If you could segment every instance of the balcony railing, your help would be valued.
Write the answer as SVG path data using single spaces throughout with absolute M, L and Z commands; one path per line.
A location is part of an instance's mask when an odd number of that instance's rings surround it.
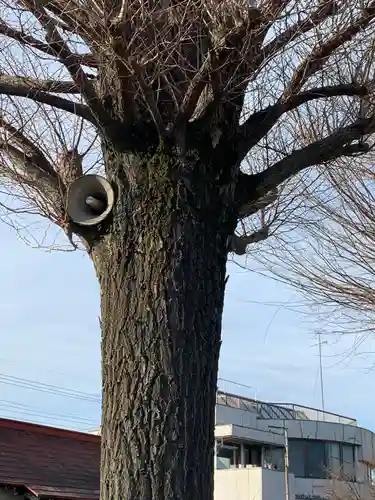
M 317 409 L 288 403 L 268 403 L 249 398 L 228 393 L 218 390 L 216 398 L 216 403 L 222 405 L 245 410 L 257 414 L 259 419 L 306 420 L 320 421 L 357 426 L 356 419 Z

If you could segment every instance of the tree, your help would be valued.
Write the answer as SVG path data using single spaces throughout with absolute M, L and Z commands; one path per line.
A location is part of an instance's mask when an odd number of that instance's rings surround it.
M 367 149 L 367 155 L 351 156 L 349 162 L 341 157 L 335 161 L 335 168 L 319 168 L 315 179 L 305 180 L 303 187 L 304 197 L 303 206 L 294 203 L 288 215 L 288 224 L 292 220 L 295 230 L 269 240 L 261 255 L 255 255 L 273 276 L 295 286 L 302 294 L 306 300 L 306 305 L 313 307 L 318 316 L 324 318 L 325 331 L 340 338 L 343 333 L 356 335 L 350 354 L 365 354 L 367 341 L 373 339 L 375 306 L 374 293 L 374 261 L 375 257 L 374 210 L 375 202 L 374 139 L 361 145 Z M 374 68 L 373 50 L 371 56 L 366 59 Z M 278 220 L 275 216 L 269 226 L 269 231 Z M 374 102 L 369 101 L 367 105 L 373 108 Z
M 369 464 L 367 467 L 367 472 L 363 476 L 365 477 L 358 478 L 358 482 L 354 482 L 340 474 L 340 477 L 333 477 L 330 486 L 326 491 L 327 497 L 331 500 L 372 500 L 375 496 L 375 486 L 371 477 L 372 468 Z
M 350 333 L 357 336 L 353 346 L 353 353 L 360 354 L 367 338 L 373 337 L 375 305 L 374 298 L 374 204 L 375 199 L 373 165 L 373 154 L 368 154 L 365 161 L 352 158 L 351 164 L 342 169 L 322 173 L 324 188 L 310 190 L 306 187 L 306 203 L 304 208 L 309 215 L 310 224 L 299 224 L 295 232 L 284 237 L 270 241 L 268 247 L 259 258 L 271 274 L 296 287 L 306 300 L 305 304 L 313 307 L 316 314 L 324 319 L 326 333 L 339 335 Z
M 293 0 L 262 0 L 257 7 L 241 1 L 189 0 L 138 1 L 56 0 L 2 0 L 0 31 L 2 38 L 0 93 L 2 97 L 1 132 L 1 172 L 4 183 L 2 205 L 6 216 L 38 213 L 63 228 L 73 245 L 81 244 L 92 259 L 101 288 L 102 370 L 103 383 L 101 500 L 212 499 L 213 488 L 214 413 L 227 255 L 232 250 L 242 254 L 247 244 L 267 237 L 266 224 L 249 234 L 242 222 L 298 184 L 307 168 L 323 164 L 327 170 L 334 161 L 349 154 L 366 152 L 362 142 L 375 131 L 375 118 L 371 113 L 331 124 L 329 110 L 344 109 L 354 100 L 367 101 L 372 94 L 371 77 L 364 81 L 350 71 L 359 61 L 358 39 L 364 48 L 372 42 L 375 13 L 375 1 Z M 96 167 L 106 175 L 117 197 L 111 215 L 97 226 L 85 227 L 70 219 L 66 208 L 69 189 L 75 179 Z M 326 117 L 324 133 L 311 141 L 304 128 L 291 138 L 290 127 L 301 116 L 311 124 Z M 239 168 L 247 157 L 251 169 Z M 98 155 L 86 154 L 96 146 Z

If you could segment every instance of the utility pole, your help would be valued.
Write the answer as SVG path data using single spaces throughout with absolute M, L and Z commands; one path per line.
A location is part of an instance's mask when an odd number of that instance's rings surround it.
M 285 500 L 289 500 L 289 454 L 288 435 L 288 431 L 286 427 L 284 429 L 284 443 L 285 447 L 284 460 L 285 464 L 284 465 L 284 472 L 285 492 Z
M 289 500 L 289 448 L 288 431 L 287 427 L 278 426 L 274 426 L 270 425 L 269 428 L 270 429 L 272 428 L 282 430 L 284 431 L 284 484 L 285 500 Z M 279 434 L 280 436 L 280 433 L 276 433 L 274 434 Z

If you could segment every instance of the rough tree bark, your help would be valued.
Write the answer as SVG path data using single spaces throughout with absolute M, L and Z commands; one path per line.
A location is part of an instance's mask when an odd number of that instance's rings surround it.
M 235 226 L 234 210 L 231 202 L 232 182 L 219 190 L 212 166 L 196 157 L 181 162 L 176 154 L 158 153 L 142 156 L 116 155 L 114 171 L 138 172 L 135 178 L 117 176 L 115 181 L 121 193 L 114 211 L 110 232 L 94 248 L 92 255 L 101 288 L 103 394 L 101 500 L 184 500 L 211 499 L 213 494 L 214 414 L 228 239 Z

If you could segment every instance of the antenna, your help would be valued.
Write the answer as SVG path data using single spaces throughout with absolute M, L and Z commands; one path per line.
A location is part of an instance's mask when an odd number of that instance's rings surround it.
M 322 407 L 323 413 L 325 409 L 324 396 L 324 384 L 323 377 L 322 358 L 322 349 L 321 334 L 319 331 L 318 335 L 319 343 L 318 342 L 319 348 L 319 359 L 320 375 L 321 395 L 321 401 Z M 324 412 L 323 414 L 323 420 L 324 418 Z
M 322 345 L 329 343 L 326 341 L 322 341 L 321 338 L 321 334 L 320 332 L 316 332 L 316 333 L 318 337 L 318 344 L 315 344 L 311 347 L 315 347 L 318 346 L 319 352 L 319 366 L 320 382 L 321 402 L 321 406 L 323 414 L 323 420 L 325 419 L 324 415 L 325 409 L 324 388 L 323 368 L 322 363 Z

